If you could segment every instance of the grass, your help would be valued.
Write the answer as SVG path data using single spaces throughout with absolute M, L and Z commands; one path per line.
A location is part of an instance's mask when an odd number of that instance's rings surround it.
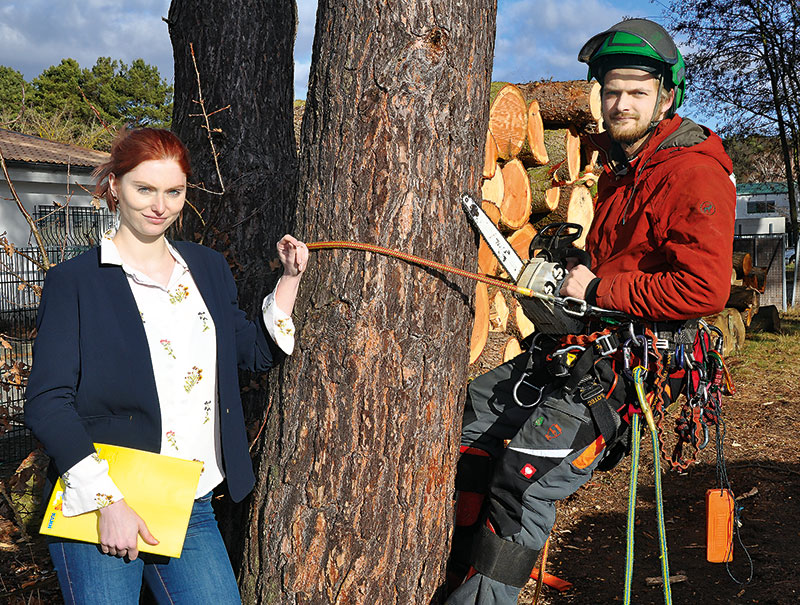
M 768 387 L 775 392 L 775 397 L 797 398 L 797 386 L 800 382 L 800 308 L 794 308 L 781 315 L 781 333 L 758 332 L 748 333 L 743 347 L 739 354 L 726 360 L 731 370 L 735 382 Z

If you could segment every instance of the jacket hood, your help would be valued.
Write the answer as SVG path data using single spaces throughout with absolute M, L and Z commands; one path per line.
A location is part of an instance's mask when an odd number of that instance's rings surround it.
M 677 115 L 661 121 L 642 150 L 637 155 L 637 165 L 641 166 L 645 164 L 652 165 L 684 153 L 701 153 L 715 159 L 730 175 L 732 171 L 732 162 L 725 151 L 720 137 L 706 127 L 698 124 L 691 120 Z M 627 172 L 628 162 L 620 146 L 611 140 L 607 133 L 591 138 L 605 155 L 604 167 L 613 174 L 621 175 Z

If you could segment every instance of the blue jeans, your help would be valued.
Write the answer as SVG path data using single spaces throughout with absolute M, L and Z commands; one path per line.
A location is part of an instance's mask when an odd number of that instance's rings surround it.
M 57 539 L 49 540 L 49 549 L 58 577 L 65 603 L 69 605 L 138 605 L 143 578 L 159 604 L 184 604 L 211 603 L 215 605 L 240 605 L 241 601 L 235 577 L 213 513 L 210 493 L 195 501 L 190 519 L 181 557 L 172 558 L 142 553 L 133 561 L 102 553 L 97 544 Z

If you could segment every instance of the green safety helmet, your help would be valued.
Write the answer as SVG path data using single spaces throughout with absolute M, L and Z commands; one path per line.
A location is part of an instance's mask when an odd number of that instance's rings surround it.
M 596 78 L 602 85 L 605 74 L 613 68 L 630 68 L 639 69 L 654 74 L 662 84 L 669 88 L 675 87 L 675 97 L 673 111 L 681 105 L 684 99 L 686 82 L 684 59 L 668 32 L 661 25 L 646 19 L 628 19 L 616 24 L 607 30 L 592 37 L 579 52 L 578 61 L 589 64 L 588 79 Z

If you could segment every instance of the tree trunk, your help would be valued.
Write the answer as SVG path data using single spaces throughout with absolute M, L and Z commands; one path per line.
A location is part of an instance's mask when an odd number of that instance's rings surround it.
M 299 349 L 282 365 L 280 382 L 271 386 L 273 402 L 264 437 L 257 442 L 260 456 L 242 579 L 244 603 L 428 603 L 438 601 L 452 522 L 452 489 L 467 365 L 474 283 L 373 254 L 340 250 L 314 253 L 295 311 Z M 334 239 L 376 243 L 461 267 L 474 267 L 474 237 L 457 199 L 462 190 L 478 195 L 486 130 L 495 16 L 494 2 L 458 4 L 437 0 L 404 4 L 337 3 L 319 2 L 309 90 L 302 132 L 297 234 L 308 241 Z
M 187 198 L 202 214 L 205 226 L 187 204 L 183 214 L 182 238 L 201 242 L 225 253 L 237 281 L 240 305 L 250 317 L 259 318 L 262 298 L 273 288 L 279 274 L 270 268 L 270 260 L 276 259 L 275 243 L 285 233 L 293 230 L 296 194 L 297 157 L 293 129 L 293 48 L 295 28 L 295 3 L 289 0 L 266 3 L 256 0 L 173 0 L 167 17 L 175 64 L 175 87 L 172 129 L 186 144 L 191 154 L 193 174 L 191 181 L 223 196 L 192 188 Z M 229 509 L 230 500 L 215 501 L 226 508 L 219 521 L 236 570 L 241 556 L 246 506 Z M 256 426 L 263 416 L 266 397 L 262 381 L 252 383 L 243 398 L 246 414 Z M 209 117 L 211 128 L 222 130 L 213 135 L 219 168 L 218 173 L 203 118 L 190 114 L 201 114 L 197 78 L 189 46 L 193 45 L 207 113 L 231 106 Z M 243 386 L 252 381 L 244 377 Z

